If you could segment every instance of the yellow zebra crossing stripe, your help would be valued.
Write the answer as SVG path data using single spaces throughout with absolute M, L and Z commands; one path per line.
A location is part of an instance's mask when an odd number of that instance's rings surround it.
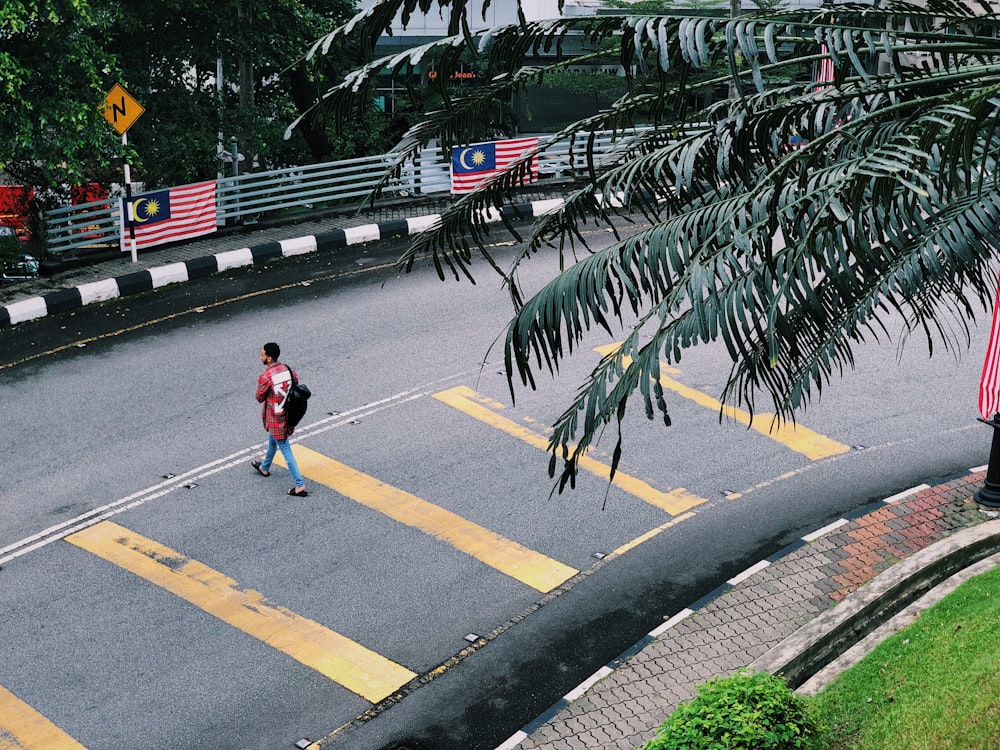
M 505 574 L 546 594 L 579 572 L 575 569 L 541 554 L 467 520 L 456 514 L 356 470 L 296 443 L 292 448 L 304 476 L 399 522 L 427 533 Z
M 67 541 L 145 579 L 284 653 L 373 703 L 379 702 L 416 677 L 415 673 L 327 628 L 268 601 L 259 592 L 240 588 L 236 582 L 222 574 L 169 548 L 109 521 L 105 521 L 66 537 Z
M 0 686 L 0 750 L 86 750 L 86 748 L 13 694 Z
M 724 407 L 719 401 L 701 392 L 680 383 L 665 375 L 661 375 L 659 381 L 662 386 L 702 406 L 712 409 L 749 427 L 763 435 L 813 460 L 818 460 L 847 452 L 851 448 L 800 425 L 786 422 L 771 430 L 771 425 L 775 415 L 767 413 L 757 413 L 751 420 L 751 415 L 746 411 L 728 406 Z M 613 344 L 593 349 L 604 356 L 612 354 L 618 349 L 619 345 Z M 623 357 L 623 365 L 628 366 L 631 362 L 631 357 Z M 673 368 L 666 368 L 674 372 L 680 372 Z
M 434 394 L 435 398 L 472 417 L 542 450 L 548 450 L 548 439 L 525 427 L 496 413 L 475 400 L 478 394 L 468 387 L 460 386 Z M 692 494 L 682 487 L 666 492 L 657 489 L 642 480 L 617 471 L 612 481 L 614 485 L 640 499 L 674 516 L 684 513 L 708 500 Z M 579 467 L 605 479 L 610 477 L 611 467 L 586 455 L 580 459 Z

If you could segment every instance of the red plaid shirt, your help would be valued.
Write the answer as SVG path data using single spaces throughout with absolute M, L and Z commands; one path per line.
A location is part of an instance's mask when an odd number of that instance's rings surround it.
M 262 403 L 262 419 L 265 430 L 277 440 L 286 440 L 293 432 L 293 428 L 288 425 L 286 416 L 280 407 L 291 384 L 289 373 L 293 374 L 296 380 L 298 376 L 286 365 L 276 362 L 268 367 L 259 377 L 255 396 L 257 401 Z

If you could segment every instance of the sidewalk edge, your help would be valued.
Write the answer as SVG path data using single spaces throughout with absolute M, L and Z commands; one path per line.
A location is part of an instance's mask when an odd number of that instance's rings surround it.
M 804 545 L 815 541 L 849 523 L 887 505 L 898 503 L 924 490 L 931 489 L 930 485 L 924 483 L 861 507 L 854 512 L 805 535 L 738 574 L 693 604 L 670 617 L 628 649 L 574 688 L 531 722 L 515 733 L 494 750 L 516 750 L 523 741 L 581 696 L 594 685 L 614 672 L 630 658 L 682 621 L 737 585 L 749 579 Z M 960 477 L 967 477 L 983 471 L 985 467 L 976 467 L 950 477 L 940 479 L 941 483 Z M 1000 520 L 987 522 L 973 528 L 978 529 L 995 523 L 998 545 L 996 552 L 1000 549 Z M 893 573 L 894 565 L 860 589 L 857 594 L 877 579 Z M 980 562 L 987 555 L 979 555 Z M 951 537 L 941 541 L 947 542 Z M 793 638 L 798 632 L 788 638 Z
M 75 310 L 90 304 L 150 291 L 170 284 L 187 282 L 237 267 L 267 263 L 271 260 L 320 251 L 334 251 L 345 247 L 369 242 L 409 237 L 437 226 L 441 220 L 441 213 L 432 213 L 413 217 L 354 226 L 317 235 L 308 235 L 236 249 L 142 270 L 115 277 L 63 289 L 0 306 L 0 329 L 54 314 Z M 537 200 L 504 206 L 502 210 L 491 209 L 482 213 L 483 220 L 492 223 L 508 220 L 524 220 L 535 219 L 560 208 L 564 202 L 562 198 Z

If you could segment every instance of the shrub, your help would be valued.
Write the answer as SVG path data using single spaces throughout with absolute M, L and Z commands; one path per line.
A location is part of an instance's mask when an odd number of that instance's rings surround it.
M 769 674 L 744 671 L 729 677 L 712 679 L 698 688 L 696 697 L 680 705 L 661 726 L 657 735 L 643 746 L 642 750 L 807 750 L 820 746 L 820 724 L 817 713 L 809 702 L 789 689 L 781 678 Z

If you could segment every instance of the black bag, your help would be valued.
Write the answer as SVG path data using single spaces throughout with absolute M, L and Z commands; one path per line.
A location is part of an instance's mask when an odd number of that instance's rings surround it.
M 286 421 L 289 426 L 294 427 L 301 421 L 306 412 L 311 392 L 309 388 L 304 384 L 299 383 L 290 367 L 289 372 L 292 378 L 292 384 L 289 389 L 283 403 L 283 409 L 286 416 Z

